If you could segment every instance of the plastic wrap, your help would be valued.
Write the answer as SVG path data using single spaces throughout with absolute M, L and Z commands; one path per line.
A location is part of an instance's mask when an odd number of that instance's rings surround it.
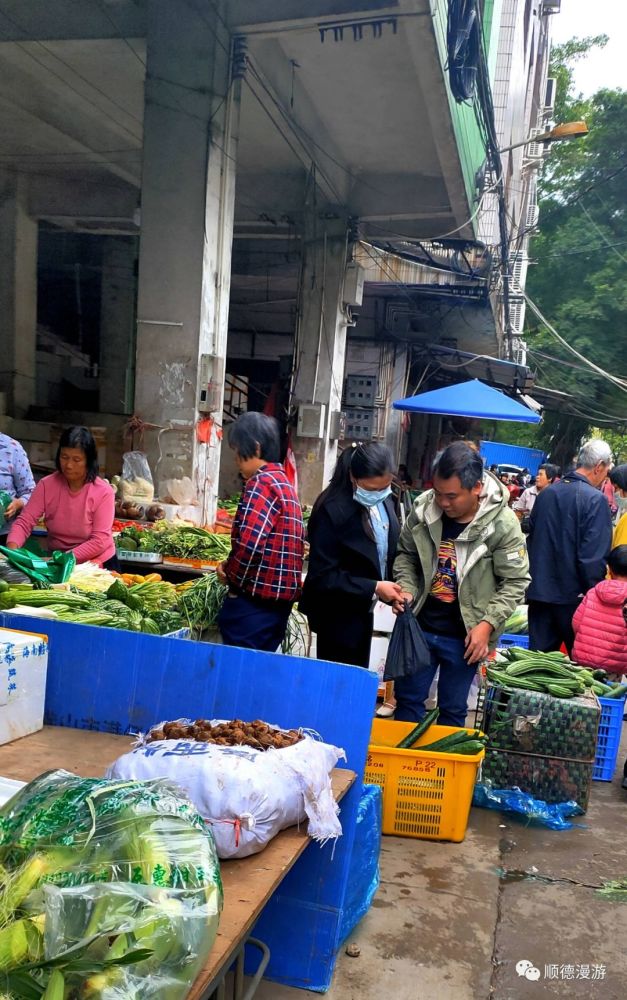
M 124 780 L 148 779 L 165 775 L 185 791 L 201 815 L 211 824 L 220 858 L 244 857 L 258 852 L 281 830 L 308 819 L 308 834 L 321 843 L 341 835 L 337 804 L 333 795 L 330 773 L 338 760 L 345 757 L 344 751 L 305 734 L 305 738 L 295 745 L 282 749 L 259 751 L 249 746 L 222 746 L 184 739 L 157 740 L 146 744 L 141 740 L 135 749 L 119 758 L 107 771 L 109 777 Z M 191 720 L 177 720 L 188 725 Z
M 49 556 L 42 557 L 25 548 L 9 549 L 0 545 L 0 552 L 12 566 L 37 584 L 52 585 L 66 582 L 71 575 L 76 565 L 76 558 L 72 552 L 65 552 L 55 551 Z
M 555 830 L 563 830 L 570 829 L 577 824 L 568 821 L 567 817 L 581 815 L 585 812 L 574 800 L 550 804 L 536 798 L 516 787 L 505 789 L 495 789 L 490 782 L 476 784 L 472 804 L 475 806 L 515 813 L 523 816 L 531 821 Z
M 40 987 L 47 985 L 51 959 L 63 975 L 66 988 L 81 995 L 110 1000 L 120 997 L 142 1000 L 183 1000 L 216 938 L 223 896 L 213 836 L 188 800 L 169 781 L 123 782 L 80 778 L 61 770 L 40 775 L 0 809 L 0 862 L 9 872 L 0 901 L 0 937 L 18 921 L 28 930 L 29 949 L 7 973 L 7 989 L 21 997 L 12 978 L 28 976 Z
M 377 785 L 364 785 L 358 808 L 355 836 L 351 860 L 346 897 L 344 903 L 339 939 L 341 944 L 347 938 L 369 909 L 380 884 L 379 859 L 381 843 L 382 821 L 382 788 Z
M 143 504 L 150 504 L 154 498 L 154 484 L 147 457 L 144 453 L 135 451 L 123 454 L 123 467 L 122 476 L 118 485 L 118 495 L 122 501 Z

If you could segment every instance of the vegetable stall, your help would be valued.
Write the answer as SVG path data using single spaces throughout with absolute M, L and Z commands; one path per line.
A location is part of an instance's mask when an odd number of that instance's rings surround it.
M 0 775 L 28 781 L 53 767 L 120 784 L 112 768 L 154 766 L 165 773 L 155 754 L 159 752 L 183 795 L 196 796 L 184 773 L 201 766 L 208 750 L 228 761 L 230 754 L 242 752 L 268 758 L 269 765 L 277 754 L 300 754 L 300 773 L 311 780 L 310 761 L 314 747 L 338 746 L 347 757 L 329 757 L 329 792 L 312 795 L 313 803 L 341 799 L 339 830 L 327 844 L 309 835 L 305 815 L 264 843 L 264 864 L 254 859 L 220 860 L 220 875 L 225 889 L 224 908 L 213 947 L 206 945 L 212 928 L 201 929 L 198 950 L 190 949 L 189 970 L 196 974 L 195 954 L 202 965 L 188 996 L 207 997 L 235 959 L 254 972 L 260 950 L 248 938 L 262 942 L 266 975 L 280 982 L 320 990 L 328 989 L 345 919 L 349 882 L 354 888 L 353 853 L 357 851 L 357 817 L 363 795 L 363 781 L 377 677 L 352 667 L 160 636 L 147 631 L 17 615 L 8 610 L 0 612 L 0 627 L 48 635 L 48 661 L 44 729 L 0 747 Z M 39 948 L 40 925 L 28 925 L 32 962 L 18 966 L 52 993 L 64 977 L 67 992 L 82 968 L 90 970 L 92 997 L 105 996 L 103 975 L 132 983 L 133 967 L 147 973 L 160 945 L 150 908 L 153 889 L 124 881 L 124 871 L 116 872 L 120 888 L 113 889 L 105 854 L 82 866 L 66 865 L 44 877 L 46 898 L 59 889 L 61 900 L 102 895 L 101 883 L 137 915 L 134 925 L 120 924 L 115 912 L 94 918 L 91 924 L 65 922 L 57 967 Z M 232 822 L 216 824 L 216 842 L 228 851 L 241 850 L 252 835 Z M 171 878 L 180 865 L 160 853 L 140 862 L 149 865 L 152 879 Z M 19 902 L 7 918 L 16 925 L 15 936 L 27 928 L 18 921 L 30 918 Z M 148 996 L 184 996 L 179 983 Z M 187 920 L 186 910 L 173 903 L 173 919 Z M 29 591 L 31 601 L 42 601 L 51 591 Z M 94 793 L 94 803 L 106 801 L 108 785 Z M 146 744 L 132 743 L 131 734 L 150 734 Z M 176 928 L 172 940 L 172 962 L 180 935 Z M 117 600 L 115 596 L 95 592 L 103 602 Z M 152 781 L 139 775 L 136 780 L 145 789 Z M 103 934 L 113 952 L 102 953 Z M 86 833 L 77 829 L 77 848 Z M 89 871 L 98 871 L 94 890 Z M 146 912 L 139 910 L 138 896 L 145 901 Z M 162 720 L 172 720 L 166 734 Z M 0 847 L 3 814 L 0 808 Z M 264 746 L 276 747 L 266 755 Z

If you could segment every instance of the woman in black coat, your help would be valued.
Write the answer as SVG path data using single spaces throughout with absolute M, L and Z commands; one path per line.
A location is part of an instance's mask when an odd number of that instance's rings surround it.
M 389 603 L 399 598 L 401 589 L 392 579 L 392 568 L 399 531 L 399 525 L 391 495 L 394 463 L 391 451 L 382 444 L 369 443 L 346 449 L 340 457 L 330 484 L 317 500 L 311 514 L 308 531 L 310 545 L 309 567 L 299 608 L 307 616 L 311 630 L 317 634 L 317 658 L 368 667 L 373 626 L 373 609 L 377 599 Z

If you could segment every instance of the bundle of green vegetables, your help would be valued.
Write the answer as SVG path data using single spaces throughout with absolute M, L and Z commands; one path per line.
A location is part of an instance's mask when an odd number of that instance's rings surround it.
M 10 610 L 16 608 L 31 608 L 35 614 L 41 610 L 51 612 L 57 619 L 78 624 L 105 626 L 156 635 L 162 635 L 184 627 L 185 623 L 176 606 L 177 598 L 175 589 L 170 584 L 145 582 L 129 588 L 117 579 L 105 593 L 79 592 L 66 589 L 35 590 L 31 585 L 14 585 L 9 587 L 0 583 L 0 610 Z
M 487 666 L 487 677 L 495 685 L 508 688 L 518 688 L 546 693 L 555 697 L 568 698 L 580 696 L 590 690 L 600 697 L 619 698 L 624 697 L 627 692 L 627 685 L 607 683 L 607 671 L 581 667 L 574 663 L 564 654 L 560 652 L 541 653 L 515 646 L 511 646 L 502 652 L 506 662 L 500 662 L 495 666 Z
M 0 969 L 7 994 L 16 1000 L 83 1000 L 112 1000 L 123 997 L 138 1000 L 183 1000 L 215 940 L 222 906 L 222 887 L 212 833 L 183 794 L 166 781 L 119 781 L 80 778 L 62 770 L 40 775 L 0 809 L 0 859 L 3 885 L 0 901 Z
M 116 541 L 116 545 L 119 550 L 126 551 L 136 551 L 150 553 L 158 552 L 159 550 L 155 545 L 155 533 L 153 529 L 149 528 L 140 529 L 134 526 L 128 526 L 123 529 Z
M 191 584 L 181 587 L 179 593 L 179 607 L 187 626 L 191 629 L 192 638 L 200 638 L 203 633 L 217 630 L 219 614 L 229 588 L 220 582 L 215 572 L 205 573 Z M 284 654 L 307 655 L 310 643 L 310 634 L 307 620 L 295 605 L 291 612 L 281 650 Z
M 167 556 L 213 562 L 223 560 L 228 556 L 231 547 L 230 536 L 211 532 L 202 528 L 191 525 L 176 525 L 166 522 L 160 522 L 150 534 L 153 548 L 149 551 L 155 551 Z
M 528 634 L 528 607 L 525 605 L 519 605 L 507 620 L 504 627 L 504 632 L 511 635 Z

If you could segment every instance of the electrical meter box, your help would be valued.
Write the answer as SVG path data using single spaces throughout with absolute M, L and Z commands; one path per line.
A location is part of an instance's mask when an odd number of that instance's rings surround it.
M 353 261 L 348 264 L 345 272 L 343 298 L 344 304 L 348 306 L 358 307 L 362 305 L 364 292 L 365 270 L 362 266 Z
M 313 404 L 300 404 L 298 408 L 297 429 L 297 435 L 300 437 L 321 439 L 324 435 L 326 408 L 324 404 L 311 403 Z

